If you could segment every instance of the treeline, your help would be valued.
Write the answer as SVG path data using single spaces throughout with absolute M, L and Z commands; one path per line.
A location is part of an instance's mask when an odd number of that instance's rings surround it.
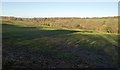
M 76 28 L 80 29 L 93 30 L 105 32 L 110 33 L 118 33 L 118 16 L 113 16 L 115 17 L 104 17 L 98 18 L 100 17 L 89 18 L 85 18 L 71 17 L 72 18 L 67 17 L 59 18 L 60 17 L 52 18 L 24 18 L 8 17 L 2 17 L 2 22 L 8 22 L 25 24 L 30 25 L 45 26 L 53 27 L 57 27 L 72 28 Z

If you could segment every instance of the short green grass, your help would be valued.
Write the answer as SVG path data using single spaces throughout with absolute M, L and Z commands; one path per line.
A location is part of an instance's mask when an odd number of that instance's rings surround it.
M 95 52 L 98 52 L 102 50 L 109 54 L 115 61 L 117 56 L 117 51 L 114 49 L 116 45 L 117 47 L 118 45 L 117 39 L 118 35 L 114 34 L 98 33 L 100 32 L 84 30 L 76 29 L 67 29 L 53 28 L 41 26 L 28 26 L 28 27 L 21 24 L 13 23 L 2 23 L 2 31 L 3 47 L 10 48 L 19 47 L 23 47 L 28 49 L 32 51 L 39 51 L 47 53 L 47 55 L 49 55 L 53 56 L 53 55 L 57 58 L 61 58 L 63 60 L 73 61 L 77 62 L 78 60 L 76 58 L 77 56 L 72 54 L 64 51 L 60 51 L 65 47 L 74 46 L 74 47 L 79 48 L 91 49 Z M 3 51 L 5 51 L 4 48 Z

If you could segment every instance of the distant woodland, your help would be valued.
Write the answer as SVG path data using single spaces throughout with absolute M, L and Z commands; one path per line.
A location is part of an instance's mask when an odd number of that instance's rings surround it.
M 118 16 L 110 17 L 103 17 L 97 18 L 99 17 L 89 18 L 84 18 L 72 17 L 68 17 L 58 18 L 60 17 L 52 18 L 24 18 L 8 17 L 2 16 L 2 22 L 5 23 L 5 22 L 16 23 L 23 24 L 23 23 L 30 26 L 46 26 L 60 28 L 71 28 L 82 29 L 89 30 L 93 30 L 101 32 L 114 33 L 118 33 Z

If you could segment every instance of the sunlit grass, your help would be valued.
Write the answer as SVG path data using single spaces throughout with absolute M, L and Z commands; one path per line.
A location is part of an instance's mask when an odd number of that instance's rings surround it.
M 27 50 L 34 51 L 44 52 L 47 56 L 50 55 L 50 56 L 54 56 L 55 58 L 59 58 L 63 60 L 73 61 L 77 62 L 77 56 L 73 54 L 70 52 L 66 52 L 62 49 L 65 47 L 69 47 L 70 46 L 78 48 L 89 49 L 94 51 L 92 52 L 100 52 L 101 50 L 105 50 L 106 52 L 107 53 L 115 59 L 117 55 L 116 54 L 116 50 L 114 48 L 114 44 L 116 47 L 118 43 L 117 40 L 118 39 L 117 36 L 119 35 L 113 34 L 101 33 L 96 31 L 90 30 L 77 29 L 59 28 L 54 28 L 43 26 L 24 26 L 23 24 L 13 23 L 3 23 L 3 29 L 2 34 L 3 32 L 3 37 L 4 45 L 8 47 L 9 48 L 20 47 L 27 48 Z

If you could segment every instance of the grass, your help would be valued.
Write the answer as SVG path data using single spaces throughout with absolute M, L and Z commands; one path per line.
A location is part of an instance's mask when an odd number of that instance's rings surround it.
M 116 61 L 117 60 L 116 57 L 118 57 L 117 52 L 115 48 L 116 45 L 118 48 L 117 37 L 119 35 L 114 34 L 98 33 L 100 32 L 85 30 L 75 29 L 53 28 L 41 26 L 24 26 L 24 24 L 12 23 L 2 23 L 2 32 L 3 38 L 2 36 L 3 44 L 3 54 L 6 55 L 10 56 L 9 53 L 10 53 L 9 51 L 16 53 L 16 52 L 19 53 L 19 52 L 15 50 L 17 50 L 21 48 L 24 49 L 20 51 L 20 53 L 22 52 L 29 51 L 30 53 L 37 52 L 41 53 L 41 56 L 45 57 L 40 59 L 41 60 L 48 61 L 50 64 L 53 58 L 54 60 L 53 65 L 55 61 L 65 62 L 70 64 L 69 67 L 74 65 L 71 65 L 71 64 L 81 64 L 82 62 L 81 57 L 76 53 L 80 53 L 78 52 L 80 51 L 76 52 L 78 50 L 76 49 L 81 49 L 81 48 L 87 51 L 88 50 L 93 51 L 89 53 L 92 54 L 92 53 L 96 54 L 99 53 L 103 55 L 106 55 L 102 53 L 104 52 L 108 55 L 114 60 Z M 18 66 L 14 64 L 10 66 Z M 7 56 L 2 56 L 5 58 L 7 58 Z M 63 66 L 57 66 L 60 67 L 64 66 L 64 64 L 63 62 Z M 81 56 L 84 56 L 84 54 L 81 54 Z M 8 60 L 6 59 L 5 61 L 9 61 L 9 58 Z M 2 65 L 6 65 L 8 64 L 6 63 Z M 70 47 L 71 48 L 66 48 L 66 47 Z M 25 66 L 24 63 L 23 66 Z M 37 56 L 36 58 L 38 59 Z M 45 60 L 43 59 L 46 58 Z M 83 52 L 79 52 L 81 53 Z M 37 55 L 36 53 L 35 55 Z M 31 56 L 33 56 L 32 54 Z M 17 57 L 16 59 L 18 59 Z M 104 59 L 104 56 L 103 57 Z M 83 63 L 84 65 L 84 62 Z M 11 65 L 8 65 L 9 66 Z

